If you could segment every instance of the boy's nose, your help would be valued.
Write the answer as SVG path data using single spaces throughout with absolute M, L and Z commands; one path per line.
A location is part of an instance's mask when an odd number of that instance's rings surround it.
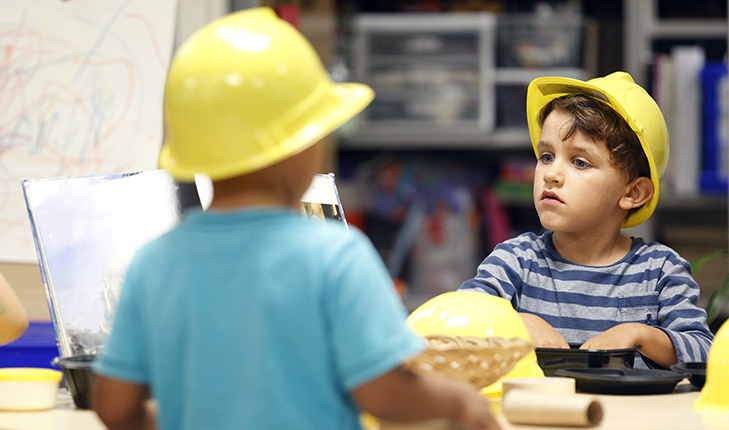
M 548 166 L 544 173 L 544 181 L 547 183 L 555 182 L 558 183 L 562 183 L 563 179 L 563 175 L 561 163 L 556 160 Z

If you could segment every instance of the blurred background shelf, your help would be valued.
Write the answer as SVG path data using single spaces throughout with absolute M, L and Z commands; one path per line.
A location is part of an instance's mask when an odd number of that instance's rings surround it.
M 531 148 L 527 129 L 522 127 L 500 128 L 492 132 L 474 130 L 456 125 L 434 125 L 428 122 L 415 123 L 404 129 L 401 123 L 390 123 L 384 121 L 376 127 L 364 127 L 353 136 L 341 135 L 339 144 L 342 149 L 381 149 L 385 150 L 402 149 L 485 149 L 495 150 L 526 149 Z
M 534 157 L 526 126 L 525 107 L 526 86 L 536 77 L 551 75 L 588 79 L 618 70 L 628 71 L 638 83 L 653 91 L 656 54 L 669 55 L 674 46 L 702 46 L 707 60 L 725 60 L 727 41 L 727 0 L 447 0 L 180 0 L 176 40 L 177 46 L 200 26 L 232 10 L 269 5 L 296 24 L 312 43 L 335 80 L 368 82 L 375 87 L 381 114 L 359 116 L 326 141 L 328 157 L 327 171 L 336 172 L 347 217 L 372 238 L 386 261 L 391 261 L 393 246 L 414 200 L 426 201 L 428 210 L 422 225 L 397 274 L 410 288 L 405 301 L 412 307 L 441 289 L 456 289 L 462 280 L 475 274 L 476 264 L 491 250 L 496 239 L 542 228 L 533 207 L 531 188 Z M 689 259 L 727 246 L 727 190 L 717 195 L 703 192 L 676 194 L 666 182 L 655 215 L 638 231 L 627 232 L 667 243 Z M 49 319 L 39 269 L 28 265 L 0 263 L 0 269 L 18 290 L 33 319 Z M 724 258 L 696 274 L 704 297 L 727 275 L 729 263 Z M 430 289 L 418 285 L 421 278 L 414 276 L 425 263 L 433 267 L 432 279 L 443 279 L 441 287 Z M 673 151 L 686 142 L 672 138 Z M 394 49 L 404 43 L 409 52 Z M 457 260 L 468 260 L 462 267 Z
M 597 48 L 595 23 L 574 12 L 559 13 L 548 7 L 541 7 L 541 13 L 495 13 L 485 12 L 444 14 L 440 13 L 366 13 L 353 16 L 349 57 L 353 79 L 371 85 L 377 94 L 374 101 L 348 130 L 340 135 L 342 148 L 507 148 L 530 147 L 526 128 L 525 103 L 526 87 L 534 78 L 551 75 L 586 79 L 594 74 L 594 58 Z

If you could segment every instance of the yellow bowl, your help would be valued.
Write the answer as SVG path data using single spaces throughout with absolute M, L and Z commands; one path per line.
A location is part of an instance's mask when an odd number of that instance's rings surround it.
M 59 385 L 62 378 L 62 372 L 44 368 L 19 368 L 0 368 L 0 410 L 28 411 L 49 409 L 55 406 Z

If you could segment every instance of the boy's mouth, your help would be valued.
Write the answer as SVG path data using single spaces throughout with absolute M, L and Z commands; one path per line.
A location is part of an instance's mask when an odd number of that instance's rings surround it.
M 541 200 L 544 201 L 549 201 L 563 203 L 559 198 L 556 193 L 549 191 L 543 191 L 541 196 Z

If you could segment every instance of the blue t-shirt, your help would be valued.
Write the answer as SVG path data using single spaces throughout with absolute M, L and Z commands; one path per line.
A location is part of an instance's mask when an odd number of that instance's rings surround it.
M 376 251 L 362 233 L 339 226 L 312 221 L 291 210 L 260 209 L 236 212 L 191 212 L 176 228 L 138 250 L 126 276 L 112 330 L 96 370 L 102 375 L 151 387 L 152 395 L 159 401 L 159 429 L 338 429 L 360 428 L 359 411 L 349 395 L 353 389 L 393 369 L 424 349 L 424 343 L 406 324 L 406 312 Z
M 605 267 L 586 266 L 567 261 L 558 254 L 552 243 L 552 232 L 538 236 L 529 232 L 501 243 L 480 265 L 476 277 L 463 283 L 459 289 L 484 292 L 510 300 L 517 311 L 538 315 L 551 325 L 570 343 L 579 344 L 621 323 L 644 323 L 663 330 L 672 340 L 679 361 L 706 361 L 713 338 L 706 321 L 706 312 L 698 306 L 699 288 L 692 277 L 689 263 L 670 248 L 655 242 L 645 243 L 641 238 L 634 238 L 631 250 L 620 261 Z M 636 361 L 636 367 L 645 367 L 642 361 Z

